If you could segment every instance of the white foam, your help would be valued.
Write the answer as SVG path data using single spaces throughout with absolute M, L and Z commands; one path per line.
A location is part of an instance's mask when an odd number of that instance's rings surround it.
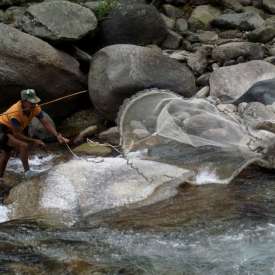
M 45 155 L 39 156 L 35 155 L 30 157 L 29 162 L 30 165 L 32 170 L 38 171 L 42 172 L 47 170 L 52 166 L 52 162 L 53 160 L 56 156 L 52 154 L 48 154 L 50 155 Z M 17 173 L 21 173 L 23 170 L 23 168 L 21 160 L 18 158 L 14 158 L 12 157 L 9 161 L 7 166 L 7 170 L 10 171 Z
M 214 183 L 219 181 L 219 179 L 214 170 L 211 171 L 207 169 L 199 171 L 199 172 L 196 177 L 196 179 L 195 181 L 197 185 L 201 185 L 205 184 Z
M 6 206 L 0 205 L 0 223 L 2 223 L 8 221 L 9 219 L 8 215 L 10 211 Z

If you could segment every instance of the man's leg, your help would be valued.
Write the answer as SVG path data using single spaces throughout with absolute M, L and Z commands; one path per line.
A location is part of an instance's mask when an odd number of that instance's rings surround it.
M 0 180 L 3 177 L 7 164 L 11 154 L 9 153 L 11 152 L 7 152 L 3 150 L 0 155 Z
M 24 170 L 27 171 L 29 170 L 29 165 L 28 158 L 29 154 L 28 147 L 28 143 L 27 143 L 16 138 L 11 134 L 8 134 L 8 140 L 7 145 L 13 148 L 18 152 L 19 152 L 19 156 L 22 162 Z

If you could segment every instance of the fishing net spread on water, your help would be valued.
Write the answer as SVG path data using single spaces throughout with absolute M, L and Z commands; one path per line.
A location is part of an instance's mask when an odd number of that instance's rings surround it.
M 121 144 L 124 154 L 129 159 L 136 157 L 163 162 L 189 169 L 195 172 L 195 176 L 190 181 L 200 183 L 201 176 L 208 177 L 209 182 L 223 183 L 227 183 L 231 180 L 245 167 L 254 161 L 262 159 L 262 142 L 258 137 L 253 135 L 249 125 L 246 125 L 237 113 L 232 112 L 226 112 L 226 108 L 222 109 L 209 99 L 196 98 L 186 99 L 169 91 L 161 90 L 151 90 L 138 94 L 134 97 L 128 100 L 122 107 L 118 119 L 118 123 L 120 128 Z

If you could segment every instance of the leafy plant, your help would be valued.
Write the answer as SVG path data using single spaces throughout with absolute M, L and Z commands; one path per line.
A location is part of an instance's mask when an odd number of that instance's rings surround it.
M 98 20 L 101 20 L 108 15 L 111 10 L 118 4 L 118 0 L 100 0 L 100 2 L 96 10 L 95 11 L 96 17 L 97 15 Z

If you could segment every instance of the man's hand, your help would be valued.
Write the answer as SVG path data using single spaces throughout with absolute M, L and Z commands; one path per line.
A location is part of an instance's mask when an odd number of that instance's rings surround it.
M 66 144 L 70 142 L 70 140 L 62 136 L 62 134 L 58 134 L 57 137 L 58 142 L 61 144 Z
M 42 140 L 36 139 L 35 138 L 34 143 L 36 146 L 40 146 L 40 147 L 44 148 L 47 146 L 45 144 Z

